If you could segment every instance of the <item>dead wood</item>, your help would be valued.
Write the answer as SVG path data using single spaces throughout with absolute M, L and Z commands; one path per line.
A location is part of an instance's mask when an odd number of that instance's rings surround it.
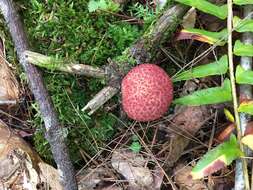
M 156 57 L 157 52 L 161 51 L 160 50 L 160 46 L 165 42 L 170 39 L 171 36 L 176 29 L 186 12 L 187 12 L 188 8 L 181 5 L 176 5 L 166 9 L 162 14 L 156 21 L 155 23 L 151 25 L 140 39 L 131 47 L 127 53 L 129 54 L 129 57 L 134 58 L 137 64 L 145 63 L 149 63 L 154 61 Z
M 41 114 L 45 124 L 46 132 L 46 137 L 50 144 L 54 159 L 57 165 L 60 176 L 60 180 L 65 190 L 73 190 L 77 189 L 77 186 L 74 175 L 74 170 L 68 154 L 68 149 L 65 143 L 65 139 L 55 111 L 50 97 L 44 85 L 41 73 L 37 69 L 36 67 L 28 63 L 24 58 L 24 51 L 28 49 L 28 44 L 27 37 L 23 28 L 22 23 L 12 0 L 0 0 L 0 8 L 13 40 L 17 53 L 20 63 L 23 67 L 28 78 L 30 85 L 31 90 L 34 95 L 35 99 L 39 105 Z
M 43 55 L 42 54 L 30 51 L 25 51 L 24 53 L 25 57 L 28 62 L 38 66 L 48 68 L 46 69 L 56 70 L 69 73 L 86 76 L 88 77 L 99 78 L 106 78 L 106 73 L 104 69 L 102 69 L 92 66 L 83 64 L 79 64 L 72 62 L 74 61 L 66 60 L 59 60 L 59 59 Z

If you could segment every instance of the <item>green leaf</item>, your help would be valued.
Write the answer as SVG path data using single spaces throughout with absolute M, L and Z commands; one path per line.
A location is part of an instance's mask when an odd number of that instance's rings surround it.
M 233 0 L 233 3 L 238 5 L 242 5 L 253 4 L 253 0 Z
M 245 113 L 252 115 L 253 115 L 253 100 L 244 100 L 244 101 L 240 103 L 238 110 L 238 112 L 242 112 Z
M 224 108 L 224 113 L 228 121 L 231 121 L 229 122 L 234 123 L 235 121 L 235 119 L 233 115 L 228 109 Z
M 217 75 L 221 75 L 226 73 L 228 69 L 228 62 L 227 55 L 223 55 L 218 61 L 204 65 L 198 66 L 186 71 L 184 71 L 178 74 L 173 80 L 173 82 L 181 81 L 183 80 L 187 80 L 195 78 L 199 78 L 208 76 Z
M 214 44 L 220 46 L 222 46 L 226 44 L 227 42 L 227 29 L 224 29 L 219 32 L 212 32 L 201 29 L 189 28 L 190 29 L 185 29 L 181 30 L 181 31 L 177 37 L 177 40 L 191 39 L 196 40 L 210 44 Z
M 120 6 L 119 4 L 114 2 L 111 0 L 100 0 L 96 1 L 94 0 L 90 0 L 88 4 L 88 8 L 89 12 L 94 12 L 98 10 L 105 10 L 113 12 L 117 12 L 118 11 Z
M 99 0 L 99 8 L 103 10 L 106 10 L 108 7 L 107 2 L 104 0 Z
M 232 161 L 238 158 L 243 155 L 243 154 L 240 149 L 235 136 L 231 134 L 229 141 L 227 141 L 219 145 L 213 149 L 207 152 L 207 153 L 197 164 L 193 169 L 191 173 L 192 178 L 195 179 L 199 179 L 209 175 L 219 170 L 232 163 Z
M 253 71 L 249 70 L 247 70 L 243 69 L 239 64 L 236 69 L 236 82 L 239 84 L 248 84 L 253 85 Z
M 99 2 L 98 2 L 94 0 L 90 0 L 88 4 L 88 10 L 89 12 L 93 12 L 97 10 L 98 8 L 99 10 Z
M 135 153 L 139 153 L 141 149 L 141 144 L 137 141 L 134 142 L 133 141 L 130 147 L 131 150 Z
M 132 137 L 132 141 L 138 141 L 139 139 L 137 135 L 133 135 Z
M 235 30 L 235 31 L 243 33 L 241 32 L 253 32 L 253 20 L 251 19 L 240 19 L 239 17 L 235 16 L 233 18 L 233 23 Z
M 233 55 L 240 56 L 253 56 L 253 45 L 245 44 L 243 44 L 240 40 L 236 40 L 234 47 L 233 53 L 235 54 Z
M 192 7 L 198 8 L 197 9 L 209 14 L 210 14 L 217 17 L 221 19 L 226 19 L 228 14 L 227 9 L 227 5 L 219 6 L 216 5 L 207 1 L 208 0 L 177 0 L 175 1 Z
M 195 106 L 211 104 L 221 103 L 229 101 L 233 100 L 232 99 L 231 88 L 230 81 L 229 79 L 225 79 L 222 87 L 215 87 L 202 90 L 196 91 L 191 94 L 174 100 L 173 103 L 177 104 Z

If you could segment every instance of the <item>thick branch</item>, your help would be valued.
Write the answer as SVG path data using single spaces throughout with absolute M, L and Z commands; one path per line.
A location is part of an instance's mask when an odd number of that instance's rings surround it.
M 236 164 L 236 168 L 235 177 L 236 178 L 235 183 L 235 189 L 241 190 L 245 189 L 245 186 L 243 178 L 243 173 L 242 162 L 241 160 L 237 160 Z M 240 85 L 240 99 L 252 99 L 252 86 L 250 85 L 246 85 L 242 84 L 244 85 Z M 243 69 L 248 70 L 252 70 L 252 58 L 250 57 L 241 57 L 241 59 L 240 63 Z M 250 116 L 244 113 L 240 113 L 240 122 L 241 120 L 240 126 L 242 133 L 243 134 L 246 128 L 246 126 L 250 119 Z M 252 33 L 246 32 L 242 34 L 242 42 L 246 44 L 253 44 L 253 38 Z M 249 5 L 248 5 L 244 7 L 244 17 L 247 18 L 252 18 L 252 16 L 253 6 Z M 247 153 L 247 150 L 243 151 Z
M 21 65 L 22 65 L 29 80 L 31 90 L 35 98 L 39 105 L 43 120 L 45 124 L 46 130 L 46 137 L 50 144 L 53 155 L 56 162 L 61 179 L 60 180 L 65 190 L 73 190 L 77 189 L 76 182 L 74 176 L 74 172 L 68 153 L 67 147 L 65 143 L 65 139 L 55 111 L 53 107 L 51 99 L 43 83 L 42 77 L 40 72 L 32 65 L 27 62 L 24 57 L 24 51 L 28 49 L 28 45 L 27 38 L 24 31 L 20 18 L 15 8 L 12 0 L 0 0 L 0 8 L 6 22 L 15 45 L 19 60 Z
M 161 45 L 168 40 L 171 35 L 176 29 L 181 20 L 187 11 L 188 9 L 185 7 L 181 5 L 176 5 L 171 7 L 164 11 L 154 24 L 151 24 L 151 25 L 145 33 L 144 36 L 133 45 L 128 53 L 138 64 L 143 63 L 151 62 L 155 57 L 156 54 L 159 50 L 159 46 Z

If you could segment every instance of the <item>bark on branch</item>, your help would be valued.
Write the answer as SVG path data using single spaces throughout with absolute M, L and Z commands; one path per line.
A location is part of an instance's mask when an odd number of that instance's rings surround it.
M 34 65 L 29 64 L 26 60 L 24 56 L 24 51 L 28 49 L 28 44 L 27 37 L 24 31 L 22 23 L 18 14 L 15 8 L 12 0 L 0 0 L 0 8 L 2 13 L 4 17 L 11 35 L 14 42 L 17 53 L 20 63 L 25 71 L 29 81 L 31 90 L 35 98 L 39 105 L 42 117 L 44 121 L 46 129 L 46 137 L 50 144 L 54 159 L 57 165 L 60 176 L 60 180 L 65 190 L 77 190 L 77 185 L 74 176 L 74 172 L 73 167 L 68 154 L 68 149 L 65 143 L 65 139 L 55 111 L 50 97 L 43 83 L 43 80 L 41 74 Z
M 52 57 L 46 56 L 39 53 L 34 52 L 30 51 L 25 51 L 24 53 L 25 57 L 28 62 L 40 67 L 46 68 L 47 69 L 56 70 L 69 73 L 86 76 L 88 77 L 101 78 L 105 78 L 106 76 L 105 70 L 95 67 L 88 65 L 82 64 L 78 64 L 74 62 L 65 59 L 63 60 Z

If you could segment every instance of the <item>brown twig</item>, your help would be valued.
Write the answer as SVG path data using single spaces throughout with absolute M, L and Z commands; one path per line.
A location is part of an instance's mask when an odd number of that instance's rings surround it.
M 71 61 L 66 59 L 62 60 L 57 58 L 52 57 L 43 55 L 42 54 L 30 51 L 25 51 L 24 54 L 26 61 L 37 66 L 45 68 L 64 72 L 74 74 L 97 78 L 105 78 L 106 76 L 105 70 L 93 66 L 82 64 L 75 63 Z
M 57 165 L 60 176 L 60 179 L 59 179 L 65 190 L 76 190 L 77 186 L 76 181 L 74 175 L 74 170 L 68 154 L 68 149 L 65 143 L 65 138 L 63 134 L 62 129 L 60 125 L 50 97 L 43 83 L 42 75 L 37 69 L 36 67 L 28 63 L 24 58 L 24 51 L 28 49 L 28 41 L 20 18 L 15 8 L 14 4 L 12 0 L 0 0 L 0 8 L 13 40 L 17 53 L 20 63 L 25 71 L 29 81 L 31 90 L 35 98 L 39 105 L 41 114 L 45 124 L 46 132 L 46 137 L 50 144 L 54 159 Z

